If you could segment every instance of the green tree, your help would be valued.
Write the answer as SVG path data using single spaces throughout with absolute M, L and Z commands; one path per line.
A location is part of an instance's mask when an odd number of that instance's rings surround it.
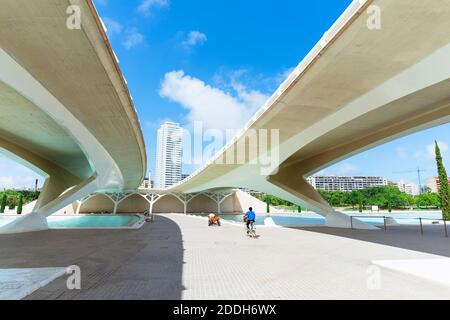
M 359 192 L 355 191 L 351 191 L 353 192 L 348 192 L 346 193 L 346 197 L 344 200 L 345 204 L 351 205 L 354 210 L 359 203 Z
M 444 166 L 442 157 L 438 143 L 437 144 L 437 140 L 435 143 L 435 147 L 437 167 L 439 178 L 440 184 L 439 197 L 441 202 L 441 206 L 444 219 L 450 220 L 450 192 L 449 188 L 448 177 Z
M 331 192 L 330 193 L 329 202 L 332 206 L 336 207 L 343 206 L 346 198 L 346 192 L 342 191 L 333 191 Z
M 388 212 L 390 213 L 392 212 L 392 208 L 393 196 L 391 192 L 391 188 L 387 188 L 387 202 Z
M 411 195 L 403 193 L 403 194 L 400 195 L 401 203 L 402 201 L 401 205 L 403 208 L 410 207 L 415 203 L 415 200 Z
M 331 192 L 326 191 L 321 189 L 319 189 L 317 190 L 322 197 L 325 201 L 331 204 Z
M 20 215 L 22 214 L 23 206 L 23 196 L 24 195 L 20 194 L 18 200 L 17 210 L 17 214 Z
M 423 207 L 427 208 L 432 207 L 439 207 L 440 205 L 439 196 L 436 194 L 432 193 L 430 194 L 422 194 L 416 197 L 416 203 L 418 207 L 419 208 Z
M 362 193 L 363 192 L 357 191 L 356 190 L 358 205 L 358 210 L 361 214 L 363 212 L 364 206 L 364 197 Z
M 5 211 L 5 210 L 7 203 L 7 194 L 5 193 L 3 193 L 0 201 L 0 213 L 4 213 Z

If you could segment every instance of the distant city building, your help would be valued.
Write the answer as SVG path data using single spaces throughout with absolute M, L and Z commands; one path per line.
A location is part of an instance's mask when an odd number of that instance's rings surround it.
M 148 177 L 144 178 L 143 182 L 141 183 L 140 188 L 145 189 L 150 189 L 154 187 L 154 184 L 152 179 L 151 178 L 151 173 L 150 171 Z
M 155 179 L 155 188 L 167 188 L 181 181 L 182 175 L 182 129 L 178 123 L 167 122 L 162 125 L 158 131 L 157 142 L 156 166 Z
M 438 191 L 438 183 L 439 179 L 436 177 L 430 177 L 432 178 L 427 178 L 425 182 L 426 186 L 429 190 L 429 191 L 433 193 L 437 193 Z M 440 186 L 440 183 L 439 184 Z
M 191 175 L 189 174 L 182 174 L 181 180 L 183 180 L 189 177 Z
M 366 176 L 362 177 L 354 176 L 356 177 L 344 176 L 313 176 L 308 178 L 308 182 L 316 189 L 328 191 L 349 191 L 366 189 L 371 187 L 388 186 L 388 180 L 384 178 L 380 177 L 372 177 Z
M 440 181 L 438 177 L 432 177 L 427 179 L 426 180 L 426 187 L 430 189 L 432 193 L 438 193 L 440 189 Z M 448 179 L 449 185 L 450 183 L 450 176 Z
M 151 187 L 151 182 L 150 178 L 145 178 L 142 183 L 140 187 L 141 188 L 146 189 L 150 189 Z
M 388 180 L 387 185 L 391 187 L 394 187 L 399 188 L 399 184 L 395 182 Z
M 408 194 L 412 196 L 416 196 L 420 194 L 420 187 L 416 184 L 401 182 L 399 182 L 398 185 L 398 189 L 402 192 Z

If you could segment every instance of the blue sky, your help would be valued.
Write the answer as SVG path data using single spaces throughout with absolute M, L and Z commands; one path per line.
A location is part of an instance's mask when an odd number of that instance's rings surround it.
M 98 10 L 108 29 L 108 35 L 126 78 L 138 112 L 147 146 L 150 170 L 154 170 L 157 127 L 165 120 L 176 121 L 189 128 L 195 120 L 201 120 L 207 128 L 230 129 L 241 127 L 283 80 L 289 71 L 297 65 L 350 3 L 350 0 L 283 1 L 267 0 L 252 1 L 232 0 L 126 0 L 94 0 Z M 424 168 L 426 177 L 435 175 L 435 164 L 429 147 L 435 139 L 441 142 L 447 168 L 450 168 L 450 137 L 450 123 L 389 143 L 346 160 L 325 170 L 323 174 L 384 176 L 394 180 L 417 181 L 416 174 L 395 174 L 394 172 Z M 31 186 L 35 175 L 18 164 L 5 159 L 0 159 L 0 188 Z M 185 172 L 190 173 L 195 167 L 186 165 Z M 206 97 L 206 101 L 198 101 L 199 94 Z

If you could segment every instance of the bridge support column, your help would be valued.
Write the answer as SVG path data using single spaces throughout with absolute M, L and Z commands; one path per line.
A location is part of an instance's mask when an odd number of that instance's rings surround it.
M 106 193 L 105 195 L 110 198 L 114 205 L 112 214 L 115 215 L 117 214 L 118 207 L 120 204 L 122 202 L 130 196 L 134 194 L 134 193 L 129 194 L 123 193 Z
M 5 234 L 20 233 L 38 231 L 47 230 L 48 226 L 46 218 L 61 209 L 77 200 L 90 194 L 98 187 L 96 181 L 95 177 L 91 177 L 61 194 L 55 193 L 57 187 L 51 183 L 55 180 L 47 179 L 42 192 L 44 194 L 37 203 L 33 212 L 27 215 L 18 218 L 12 222 L 0 228 L 0 234 Z M 52 193 L 56 197 L 50 201 Z
M 86 197 L 85 197 L 79 201 L 76 211 L 76 215 L 79 215 L 81 210 L 82 205 L 89 200 L 94 197 L 100 194 L 96 193 L 92 193 L 94 194 L 91 194 Z
M 82 204 L 82 202 L 80 199 L 77 203 L 77 207 L 75 213 L 77 215 L 81 214 L 80 213 L 81 208 Z
M 322 197 L 319 192 L 312 187 L 300 173 L 302 168 L 295 164 L 281 167 L 276 174 L 268 177 L 267 181 L 281 189 L 277 195 L 287 199 L 286 195 L 289 195 L 288 200 L 294 199 L 295 204 L 307 207 L 326 218 L 326 226 L 340 228 L 351 228 L 350 217 L 342 213 L 335 211 Z M 379 229 L 371 225 L 358 220 L 354 225 L 354 228 L 363 229 Z
M 338 228 L 349 228 L 369 230 L 379 230 L 379 228 L 363 222 L 357 219 L 353 219 L 353 221 L 352 222 L 350 216 L 347 215 L 343 213 L 334 211 L 326 216 L 326 225 L 327 227 Z
M 234 194 L 234 192 L 230 193 L 211 192 L 210 192 L 209 193 L 205 193 L 205 195 L 209 197 L 211 199 L 216 202 L 217 206 L 218 214 L 221 214 L 222 212 L 222 204 L 227 198 L 233 194 Z
M 122 172 L 115 160 L 82 121 L 75 116 L 67 106 L 63 105 L 59 99 L 11 56 L 0 48 L 0 81 L 19 93 L 34 105 L 53 119 L 56 124 L 62 124 L 61 128 L 72 138 L 74 143 L 81 147 L 89 163 L 85 168 L 84 174 L 75 175 L 53 162 L 19 146 L 4 143 L 0 137 L 0 145 L 48 175 L 43 191 L 37 203 L 33 213 L 20 217 L 9 224 L 0 228 L 0 233 L 14 233 L 36 231 L 48 228 L 46 218 L 66 206 L 98 190 L 119 189 L 124 185 Z
M 153 210 L 154 204 L 163 196 L 157 193 L 148 193 L 150 194 L 146 194 L 144 197 L 147 201 L 149 204 L 149 213 L 152 214 L 153 214 Z
M 175 194 L 171 194 L 180 200 L 181 203 L 182 201 L 183 207 L 183 211 L 184 215 L 187 215 L 187 207 L 189 203 L 197 194 L 190 194 L 179 193 Z

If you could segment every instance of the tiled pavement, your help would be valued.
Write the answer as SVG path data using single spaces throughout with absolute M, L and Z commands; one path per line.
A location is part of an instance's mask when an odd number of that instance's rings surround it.
M 205 220 L 177 215 L 163 215 L 157 217 L 153 224 L 148 224 L 139 230 L 109 231 L 49 231 L 20 235 L 0 236 L 0 268 L 61 267 L 79 264 L 82 274 L 82 289 L 78 291 L 67 291 L 64 277 L 33 293 L 28 299 L 295 299 L 367 299 L 450 298 L 450 289 L 421 279 L 387 270 L 380 270 L 380 288 L 371 288 L 368 284 L 373 284 L 374 268 L 370 268 L 372 260 L 422 259 L 450 257 L 450 241 L 438 232 L 429 232 L 423 237 L 415 230 L 406 228 L 383 231 L 364 231 L 317 228 L 301 229 L 261 228 L 256 231 L 260 234 L 260 239 L 250 239 L 244 236 L 243 228 L 226 224 L 220 228 L 207 228 Z

